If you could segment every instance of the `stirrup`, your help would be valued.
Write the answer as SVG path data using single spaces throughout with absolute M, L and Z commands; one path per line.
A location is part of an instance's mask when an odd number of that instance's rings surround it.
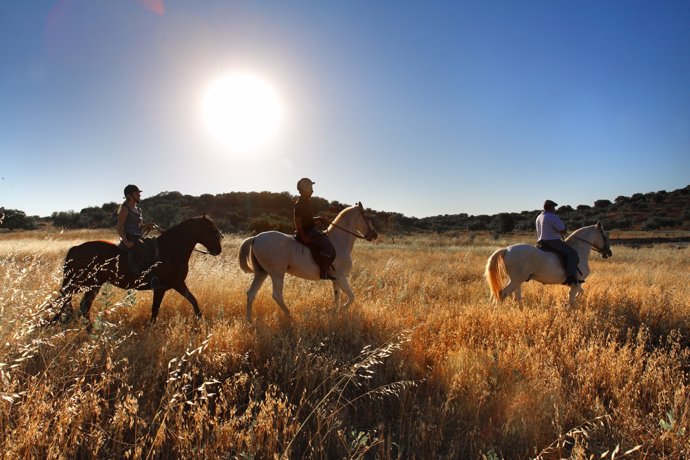
M 150 286 L 152 290 L 154 290 L 159 289 L 163 287 L 163 285 L 159 278 L 155 275 L 151 277 L 150 282 Z

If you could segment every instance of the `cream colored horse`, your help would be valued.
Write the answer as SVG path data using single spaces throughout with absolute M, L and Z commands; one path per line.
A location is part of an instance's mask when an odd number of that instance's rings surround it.
M 527 244 L 516 244 L 497 250 L 489 257 L 485 271 L 485 276 L 491 291 L 492 298 L 500 302 L 513 293 L 517 302 L 521 301 L 521 283 L 531 280 L 535 280 L 545 284 L 562 284 L 566 277 L 565 270 L 558 256 L 551 252 L 547 252 Z M 576 250 L 579 256 L 579 279 L 584 281 L 590 272 L 588 261 L 591 248 L 600 254 L 604 259 L 612 256 L 608 238 L 601 224 L 581 228 L 572 233 L 565 241 Z M 569 305 L 573 306 L 577 298 L 583 295 L 584 291 L 579 283 L 570 286 L 569 299 Z M 505 287 L 501 288 L 501 281 L 506 275 L 510 281 Z
M 256 295 L 266 277 L 270 276 L 273 289 L 273 298 L 287 317 L 291 316 L 283 298 L 284 277 L 286 273 L 308 280 L 319 280 L 319 268 L 313 258 L 310 250 L 290 235 L 275 231 L 268 231 L 246 239 L 241 244 L 238 254 L 240 266 L 245 273 L 254 273 L 254 277 L 247 294 L 246 316 L 248 321 L 252 322 L 252 305 Z M 371 242 L 378 237 L 370 218 L 365 213 L 361 203 L 342 210 L 328 228 L 327 233 L 336 250 L 336 257 L 333 264 L 335 280 L 332 280 L 336 307 L 340 306 L 340 291 L 344 292 L 348 298 L 343 307 L 351 304 L 355 297 L 349 285 L 347 278 L 352 268 L 351 252 L 357 237 Z

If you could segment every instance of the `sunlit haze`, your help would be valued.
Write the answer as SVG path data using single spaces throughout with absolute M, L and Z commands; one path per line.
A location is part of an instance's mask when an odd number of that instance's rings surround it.
M 202 102 L 202 112 L 203 122 L 210 135 L 227 147 L 231 153 L 250 153 L 259 147 L 263 147 L 273 141 L 281 126 L 283 111 L 282 101 L 278 92 L 265 78 L 242 71 L 236 71 L 222 76 L 211 82 L 204 92 Z
M 0 206 L 40 216 L 121 201 L 123 187 L 130 182 L 142 188 L 144 198 L 169 190 L 194 195 L 257 191 L 297 193 L 296 181 L 305 176 L 315 180 L 314 195 L 348 204 L 360 201 L 367 207 L 419 217 L 458 213 L 489 214 L 538 209 L 547 197 L 562 205 L 593 204 L 594 200 L 686 187 L 690 182 L 690 1 L 512 1 L 384 2 L 182 1 L 150 0 L 95 2 L 80 0 L 0 1 Z

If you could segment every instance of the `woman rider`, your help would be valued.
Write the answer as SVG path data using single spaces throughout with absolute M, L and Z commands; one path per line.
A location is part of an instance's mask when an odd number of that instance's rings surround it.
M 139 207 L 141 190 L 135 185 L 129 184 L 124 189 L 125 201 L 121 206 L 118 214 L 117 223 L 117 232 L 121 239 L 122 243 L 129 251 L 131 255 L 130 266 L 135 275 L 139 275 L 144 269 L 148 268 L 153 261 L 154 257 L 149 246 L 145 244 L 143 237 L 144 233 L 149 231 L 156 226 L 152 223 L 143 224 L 143 212 Z M 152 289 L 160 287 L 160 280 L 153 272 L 150 280 Z

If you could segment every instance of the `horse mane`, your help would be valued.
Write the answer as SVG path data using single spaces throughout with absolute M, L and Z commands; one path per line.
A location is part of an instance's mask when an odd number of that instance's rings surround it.
M 340 211 L 333 221 L 333 224 L 339 224 L 345 217 L 345 216 L 349 214 L 351 210 L 356 209 L 357 205 L 353 205 L 353 206 L 348 207 Z
M 194 223 L 199 221 L 204 218 L 210 220 L 210 219 L 207 215 L 202 216 L 194 217 L 186 219 L 162 232 L 159 237 L 164 239 L 172 237 L 175 238 L 179 238 L 178 234 L 179 235 L 185 235 L 187 228 Z
M 565 240 L 566 241 L 570 240 L 572 237 L 576 237 L 587 231 L 592 228 L 596 227 L 596 223 L 595 225 L 584 226 L 577 229 L 572 232 Z
M 204 216 L 199 216 L 188 218 L 178 223 L 164 231 L 163 234 L 173 231 L 176 232 L 190 225 L 194 222 L 197 222 L 203 219 L 213 222 L 207 215 L 202 215 Z

